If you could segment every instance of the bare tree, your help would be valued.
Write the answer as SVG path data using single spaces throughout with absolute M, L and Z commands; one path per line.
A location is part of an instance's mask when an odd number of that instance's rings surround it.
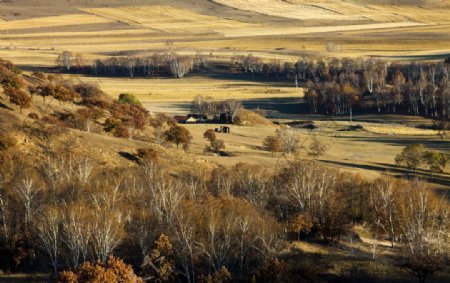
M 385 175 L 383 178 L 376 180 L 369 190 L 369 202 L 372 221 L 374 231 L 378 233 L 378 231 L 388 235 L 392 247 L 394 247 L 394 241 L 399 232 L 398 230 L 397 205 L 398 194 L 395 191 L 395 181 Z
M 16 188 L 15 192 L 22 204 L 24 209 L 24 227 L 26 232 L 29 232 L 29 228 L 33 220 L 34 215 L 39 211 L 40 205 L 38 200 L 38 196 L 40 189 L 35 186 L 35 182 L 31 178 L 27 177 L 20 181 Z
M 66 68 L 67 71 L 70 71 L 74 58 L 73 53 L 69 51 L 65 51 L 59 55 L 58 56 L 56 60 L 57 64 L 62 67 Z
M 408 188 L 404 188 L 401 193 L 401 198 L 399 202 L 399 211 L 398 215 L 400 228 L 402 232 L 402 241 L 404 244 L 402 251 L 401 260 L 399 265 L 423 282 L 429 277 L 448 266 L 448 236 L 450 229 L 450 211 L 447 202 L 437 199 L 428 189 L 425 183 L 417 180 L 413 180 Z
M 36 226 L 37 233 L 43 248 L 49 256 L 52 264 L 53 272 L 55 276 L 58 274 L 58 261 L 59 257 L 60 237 L 60 229 L 61 213 L 57 207 L 48 207 L 39 217 Z
M 294 153 L 298 151 L 300 147 L 300 139 L 298 135 L 295 131 L 294 129 L 285 127 L 284 128 L 278 129 L 276 133 L 277 133 L 277 137 L 281 140 L 281 151 L 284 153 L 289 154 Z
M 228 100 L 223 102 L 223 105 L 225 113 L 229 116 L 231 120 L 230 122 L 233 123 L 235 122 L 235 118 L 237 114 L 238 110 L 242 108 L 242 103 L 239 101 L 234 99 L 232 100 Z
M 323 143 L 323 142 L 318 139 L 316 134 L 315 133 L 312 137 L 311 142 L 308 149 L 308 155 L 312 156 L 316 159 L 325 154 L 328 149 L 328 145 Z
M 92 225 L 90 219 L 90 212 L 84 204 L 80 203 L 74 203 L 66 206 L 65 211 L 61 219 L 63 239 L 68 251 L 66 257 L 72 269 L 76 269 L 80 261 L 83 262 L 87 260 L 88 248 L 92 230 Z
M 92 246 L 96 259 L 103 261 L 107 259 L 108 256 L 112 254 L 114 250 L 122 240 L 124 225 L 123 213 L 118 209 L 118 203 L 122 196 L 119 190 L 121 184 L 115 184 L 111 186 L 103 189 L 97 188 L 102 191 L 91 194 L 91 199 L 94 210 L 91 218 L 92 224 Z
M 174 77 L 178 78 L 182 78 L 187 74 L 193 70 L 194 65 L 193 63 L 193 59 L 188 57 L 179 57 L 175 54 L 171 60 L 170 60 L 169 64 L 169 68 Z

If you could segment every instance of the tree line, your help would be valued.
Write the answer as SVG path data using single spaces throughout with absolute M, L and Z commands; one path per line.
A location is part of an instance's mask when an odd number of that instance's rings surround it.
M 174 52 L 156 53 L 150 56 L 142 56 L 110 57 L 102 60 L 98 59 L 90 66 L 84 65 L 84 60 L 78 53 L 75 57 L 71 52 L 65 51 L 59 55 L 56 61 L 57 65 L 62 68 L 67 72 L 87 72 L 97 76 L 128 77 L 171 77 L 181 78 L 190 73 L 196 68 L 202 68 L 207 66 L 207 60 L 204 55 L 198 54 L 194 56 L 180 55 Z

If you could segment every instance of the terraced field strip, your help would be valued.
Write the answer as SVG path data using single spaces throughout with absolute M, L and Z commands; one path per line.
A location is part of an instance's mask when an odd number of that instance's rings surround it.
M 216 3 L 232 7 L 237 9 L 255 12 L 261 14 L 286 18 L 304 20 L 320 19 L 323 20 L 365 20 L 358 13 L 350 14 L 343 14 L 344 9 L 337 11 L 330 10 L 318 5 L 305 3 L 290 3 L 278 0 L 212 0 Z
M 422 26 L 427 24 L 411 22 L 400 22 L 396 23 L 383 23 L 371 24 L 353 25 L 331 26 L 305 27 L 283 27 L 261 28 L 252 28 L 236 30 L 225 30 L 221 32 L 227 37 L 240 37 L 257 36 L 280 35 L 290 35 L 303 34 L 324 33 L 331 32 L 350 31 L 373 30 L 379 29 L 398 28 L 416 26 Z
M 107 23 L 112 22 L 112 20 L 101 17 L 95 15 L 85 14 L 69 14 L 71 15 L 66 15 L 47 17 L 35 18 L 22 20 L 6 21 L 1 22 L 0 26 L 0 30 L 24 29 L 35 28 L 54 27 L 75 25 Z
M 112 20 L 114 20 L 132 25 L 136 25 L 156 30 L 161 32 L 176 33 L 206 33 L 218 30 L 238 29 L 253 28 L 259 26 L 234 20 L 225 19 L 220 17 L 204 15 L 185 10 L 178 9 L 170 6 L 125 6 L 127 7 L 109 8 L 104 8 L 82 9 L 83 11 Z
M 347 15 L 359 15 L 364 18 L 379 22 L 388 22 L 411 21 L 434 24 L 435 23 L 444 23 L 450 21 L 450 10 L 447 6 L 439 7 L 402 6 L 386 5 L 363 5 L 347 2 L 327 2 L 325 3 L 317 3 L 313 6 L 321 7 L 330 11 L 341 12 Z

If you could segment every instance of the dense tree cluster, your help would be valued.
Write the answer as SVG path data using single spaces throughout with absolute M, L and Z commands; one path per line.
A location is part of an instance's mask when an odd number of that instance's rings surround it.
M 304 98 L 310 106 L 311 112 L 332 115 L 347 115 L 351 112 L 353 107 L 376 109 L 377 112 L 385 112 L 394 113 L 398 112 L 424 116 L 447 121 L 450 115 L 449 64 L 443 61 L 435 62 L 421 62 L 393 63 L 381 60 L 360 58 L 356 59 L 346 58 L 340 59 L 334 58 L 317 60 L 304 58 L 299 60 L 294 64 L 277 60 L 267 62 L 250 54 L 246 56 L 237 56 L 232 59 L 233 64 L 242 72 L 270 79 L 277 79 L 294 80 L 297 84 L 301 81 L 306 82 L 308 88 Z
M 424 116 L 447 121 L 450 116 L 450 102 L 449 65 L 442 62 L 432 63 L 419 63 L 415 62 L 402 64 L 396 64 L 372 59 L 364 60 L 341 59 L 334 59 L 327 61 L 301 61 L 296 64 L 298 77 L 307 81 L 308 90 L 305 97 L 310 106 L 313 113 L 322 113 L 336 115 L 344 115 L 349 114 L 354 106 L 362 108 L 373 108 L 380 112 L 394 113 L 399 112 Z
M 442 173 L 450 159 L 450 158 L 447 154 L 437 151 L 426 149 L 424 145 L 420 144 L 413 144 L 404 148 L 402 152 L 396 156 L 395 160 L 397 165 L 403 166 L 411 170 L 415 171 L 420 167 L 425 165 L 431 173 Z

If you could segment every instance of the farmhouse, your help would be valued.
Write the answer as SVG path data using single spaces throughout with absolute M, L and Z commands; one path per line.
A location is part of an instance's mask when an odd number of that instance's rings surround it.
M 178 123 L 183 124 L 188 124 L 203 123 L 207 121 L 208 119 L 206 115 L 200 114 L 189 114 L 186 116 L 175 116 L 173 117 Z

